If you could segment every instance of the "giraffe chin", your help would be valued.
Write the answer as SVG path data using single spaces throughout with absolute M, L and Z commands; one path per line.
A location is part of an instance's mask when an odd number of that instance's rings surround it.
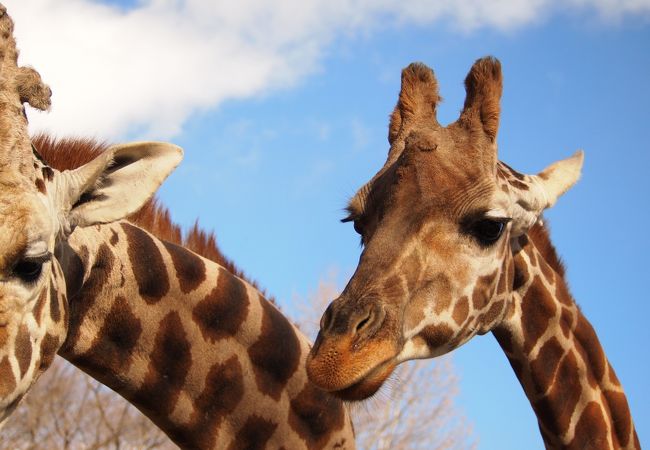
M 366 374 L 362 379 L 343 389 L 329 392 L 334 396 L 346 401 L 362 401 L 374 395 L 380 388 L 396 367 L 398 363 L 393 359 L 379 365 Z

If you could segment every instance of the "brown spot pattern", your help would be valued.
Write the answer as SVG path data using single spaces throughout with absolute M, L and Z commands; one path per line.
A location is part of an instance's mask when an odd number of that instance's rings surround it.
M 502 299 L 495 302 L 490 306 L 489 310 L 485 313 L 481 319 L 482 323 L 487 326 L 488 325 L 492 325 L 502 314 L 504 310 L 505 305 L 505 301 Z
M 555 295 L 558 300 L 563 304 L 569 306 L 573 305 L 574 303 L 573 299 L 568 290 L 566 284 L 563 279 L 559 279 L 556 285 Z
M 197 288 L 206 278 L 206 269 L 203 260 L 194 253 L 177 245 L 167 242 L 163 242 L 172 259 L 176 275 L 181 291 L 186 294 Z
M 453 335 L 453 330 L 448 326 L 444 324 L 437 325 L 430 325 L 426 327 L 420 332 L 420 336 L 425 340 L 430 349 L 434 350 L 442 347 L 448 345 Z
M 344 427 L 345 413 L 342 403 L 330 395 L 314 387 L 311 383 L 307 383 L 301 392 L 291 402 L 289 414 L 289 424 L 305 442 L 308 449 L 322 449 L 327 444 L 331 433 Z
M 472 305 L 474 310 L 479 310 L 483 308 L 487 304 L 494 293 L 494 289 L 495 273 L 479 277 L 474 288 L 472 295 Z
M 21 378 L 24 376 L 28 369 L 32 358 L 32 348 L 31 337 L 28 328 L 25 324 L 21 324 L 18 331 L 15 341 L 15 355 L 19 365 Z
M 252 364 L 255 375 L 256 383 L 261 392 L 278 401 L 286 384 L 297 369 L 300 359 L 300 349 L 299 342 L 292 325 L 273 305 L 262 299 L 261 304 L 263 312 L 261 333 L 257 341 L 249 347 L 248 354 Z
M 0 362 L 0 397 L 4 397 L 10 394 L 15 389 L 16 385 L 16 381 L 7 356 L 4 356 Z
M 243 426 L 236 434 L 233 442 L 228 448 L 231 450 L 263 450 L 277 427 L 277 423 L 271 421 L 254 415 L 249 417 Z
M 522 317 L 521 322 L 524 338 L 524 352 L 529 353 L 532 348 L 537 342 L 548 327 L 556 311 L 556 306 L 553 298 L 544 286 L 541 280 L 535 280 L 528 289 L 522 300 Z
M 515 179 L 511 179 L 508 181 L 511 186 L 524 191 L 528 191 L 529 189 L 528 185 L 519 181 Z
M 47 181 L 52 181 L 54 175 L 54 171 L 48 166 L 43 166 L 42 168 L 42 172 L 44 179 L 49 180 Z
M 192 362 L 191 353 L 191 346 L 178 313 L 174 311 L 167 314 L 160 322 L 160 327 L 155 339 L 153 350 L 143 385 L 133 398 L 134 401 L 146 406 L 150 413 L 149 417 L 167 417 L 172 411 L 183 387 Z
M 560 321 L 560 326 L 563 334 L 565 338 L 569 338 L 571 331 L 573 323 L 573 314 L 570 310 L 566 308 L 562 308 L 562 311 Z
M 34 307 L 33 312 L 34 317 L 38 325 L 41 326 L 43 317 L 42 318 L 42 313 L 48 297 L 48 289 L 44 288 L 41 292 Z
M 550 265 L 540 257 L 540 265 L 541 271 L 543 275 L 548 282 L 552 284 L 555 280 L 555 274 Z
M 249 306 L 249 302 L 245 286 L 242 281 L 225 270 L 220 268 L 216 287 L 201 301 L 194 308 L 192 314 L 194 320 L 198 325 L 206 341 L 214 342 L 218 340 L 235 336 L 239 330 L 247 315 Z
M 51 365 L 58 350 L 60 346 L 59 338 L 47 332 L 41 343 L 40 350 L 41 359 L 40 360 L 40 370 L 43 371 L 47 369 Z
M 43 194 L 47 194 L 47 192 L 45 184 L 43 180 L 39 178 L 37 178 L 35 182 L 35 185 L 39 192 L 40 192 Z
M 540 349 L 539 353 L 536 359 L 532 361 L 530 366 L 531 370 L 531 376 L 536 392 L 541 393 L 545 392 L 553 380 L 557 368 L 564 352 L 564 350 L 557 339 L 553 337 L 546 342 Z
M 55 290 L 51 282 L 47 290 L 49 290 L 50 316 L 53 322 L 58 323 L 61 319 L 61 313 L 57 295 L 54 291 Z
M 600 405 L 595 402 L 590 402 L 583 411 L 581 416 L 576 425 L 574 438 L 568 446 L 571 449 L 606 449 L 610 448 L 607 438 L 607 426 Z
M 65 356 L 65 352 L 72 349 L 80 337 L 80 331 L 85 317 L 96 301 L 97 297 L 101 295 L 104 285 L 108 282 L 114 263 L 114 257 L 108 245 L 104 243 L 98 249 L 96 257 L 87 280 L 80 287 L 79 291 L 70 296 L 69 309 L 69 329 L 68 334 L 61 351 L 63 356 Z M 87 251 L 82 248 L 80 252 L 79 259 L 84 267 L 88 264 Z
M 586 353 L 587 359 L 587 364 L 597 381 L 602 381 L 606 370 L 607 361 L 595 332 L 590 324 L 581 313 L 578 313 L 578 318 L 574 333 L 578 346 L 579 344 Z
M 632 430 L 632 424 L 630 410 L 624 392 L 606 391 L 603 392 L 612 415 L 613 430 L 615 433 L 616 439 L 622 448 L 628 445 Z
M 564 434 L 567 430 L 573 413 L 580 397 L 582 391 L 580 382 L 579 369 L 574 351 L 570 351 L 561 361 L 555 378 L 562 381 L 553 384 L 546 396 L 534 403 L 534 408 L 540 421 L 548 428 L 551 433 L 558 436 Z
M 134 350 L 142 331 L 141 321 L 132 311 L 127 300 L 119 295 L 114 302 L 90 348 L 83 357 L 85 369 L 90 373 L 99 376 L 109 371 L 116 374 L 126 373 L 131 364 Z
M 195 401 L 195 410 L 192 416 L 194 440 L 199 448 L 213 448 L 216 435 L 216 429 L 227 416 L 233 412 L 244 396 L 243 370 L 236 356 L 232 356 L 222 364 L 215 364 L 210 370 L 206 379 L 205 388 Z
M 526 266 L 523 264 L 517 264 L 514 270 L 513 290 L 516 291 L 523 287 L 529 279 L 529 275 Z
M 453 318 L 456 323 L 460 326 L 466 320 L 469 310 L 469 301 L 467 297 L 463 296 L 457 303 L 453 311 Z
M 444 311 L 450 306 L 451 302 L 451 294 L 452 290 L 450 281 L 447 277 L 443 275 L 438 275 L 433 282 L 436 287 L 436 294 L 434 306 L 434 310 L 436 314 L 440 314 Z
M 164 297 L 169 290 L 169 282 L 163 259 L 161 254 L 153 239 L 144 231 L 136 227 L 126 223 L 121 224 L 127 238 L 128 244 L 128 252 L 129 258 L 138 287 L 139 293 L 148 304 L 152 304 L 156 303 Z
M 117 245 L 117 244 L 119 241 L 119 236 L 115 230 L 111 230 L 111 236 L 109 240 L 110 244 L 113 246 Z

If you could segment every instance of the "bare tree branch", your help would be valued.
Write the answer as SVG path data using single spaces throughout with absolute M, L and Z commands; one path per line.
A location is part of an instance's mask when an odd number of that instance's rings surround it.
M 21 450 L 78 449 L 166 449 L 174 449 L 178 448 L 143 415 L 118 395 L 58 357 L 51 368 L 45 373 L 23 401 L 2 430 L 2 448 Z

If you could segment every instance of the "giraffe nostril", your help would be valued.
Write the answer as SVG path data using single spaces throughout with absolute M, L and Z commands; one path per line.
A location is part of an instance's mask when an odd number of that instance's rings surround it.
M 375 333 L 380 327 L 383 322 L 385 315 L 385 310 L 379 305 L 368 308 L 364 313 L 359 315 L 355 324 L 351 328 L 353 334 L 360 336 L 368 337 Z
M 355 331 L 357 334 L 361 331 L 371 323 L 373 318 L 373 313 L 372 311 L 368 311 L 365 317 L 362 317 L 360 321 L 356 324 Z
M 332 317 L 333 315 L 332 311 L 333 307 L 331 302 L 330 304 L 327 308 L 322 317 L 321 316 L 320 327 L 321 331 L 325 331 L 329 328 L 332 321 Z

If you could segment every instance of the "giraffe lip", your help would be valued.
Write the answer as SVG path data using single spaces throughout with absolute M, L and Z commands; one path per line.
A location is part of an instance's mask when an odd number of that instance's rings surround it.
M 331 394 L 345 401 L 359 401 L 367 399 L 376 393 L 393 371 L 397 365 L 396 357 L 393 357 L 380 363 L 353 382 L 347 386 L 338 390 L 330 391 Z

